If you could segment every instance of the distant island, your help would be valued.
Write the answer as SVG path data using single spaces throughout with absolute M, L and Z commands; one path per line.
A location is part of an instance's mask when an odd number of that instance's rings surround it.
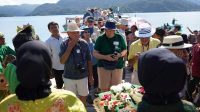
M 33 5 L 27 4 L 11 6 L 0 6 L 0 17 L 15 16 L 23 16 L 52 15 L 60 15 L 79 14 L 83 14 L 87 8 L 95 8 L 93 7 L 100 8 L 112 8 L 114 12 L 116 12 L 118 7 L 120 8 L 120 12 L 123 13 L 128 13 L 149 12 L 175 12 L 196 11 L 200 11 L 200 0 L 60 0 L 60 1 L 54 4 L 49 4 L 49 3 L 38 5 Z

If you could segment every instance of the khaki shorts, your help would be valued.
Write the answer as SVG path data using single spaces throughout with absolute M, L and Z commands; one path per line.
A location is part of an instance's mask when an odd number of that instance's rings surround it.
M 64 84 L 64 89 L 71 91 L 77 95 L 77 96 L 81 95 L 79 96 L 87 96 L 89 94 L 88 85 L 88 77 L 85 78 L 76 80 L 71 79 L 63 78 Z
M 99 80 L 98 78 L 99 82 L 99 87 L 101 90 L 102 91 L 109 90 L 111 86 L 119 84 L 122 82 L 123 69 L 122 69 L 106 70 L 106 69 L 102 67 L 98 67 L 97 70 L 98 70 L 98 74 Z

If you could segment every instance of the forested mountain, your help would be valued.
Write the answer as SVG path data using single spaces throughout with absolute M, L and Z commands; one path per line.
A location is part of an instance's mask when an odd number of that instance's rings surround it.
M 22 5 L 12 5 L 0 6 L 0 16 L 22 16 L 26 15 L 30 13 L 38 6 L 40 5 L 32 5 L 28 4 L 24 4 Z
M 200 0 L 186 0 L 193 3 L 198 4 L 200 5 Z
M 85 9 L 93 7 L 107 8 L 111 7 L 115 10 L 118 8 L 116 7 L 120 7 L 120 12 L 126 13 L 141 12 L 160 12 L 179 11 L 199 11 L 200 9 L 200 5 L 196 4 L 195 3 L 188 0 L 60 0 L 58 3 L 53 5 L 45 4 L 38 7 L 33 11 L 34 12 L 29 14 L 32 15 L 46 15 L 51 14 L 55 15 L 64 14 L 81 14 L 85 12 Z M 46 10 L 47 8 L 48 5 L 48 10 Z
M 12 16 L 33 15 L 53 15 L 74 14 L 83 14 L 87 8 L 95 8 L 93 7 L 102 8 L 108 8 L 112 7 L 116 12 L 118 6 L 119 8 L 120 6 L 120 12 L 123 13 L 145 12 L 162 12 L 183 11 L 200 11 L 200 0 L 61 0 L 55 4 L 50 4 L 48 3 L 40 5 L 28 5 L 8 6 L 0 6 L 0 16 Z

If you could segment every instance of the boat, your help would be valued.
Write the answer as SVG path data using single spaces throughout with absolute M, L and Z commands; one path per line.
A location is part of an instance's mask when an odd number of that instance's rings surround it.
M 79 23 L 83 23 L 84 19 L 88 16 L 90 16 L 94 17 L 94 20 L 97 21 L 98 21 L 99 18 L 104 18 L 102 19 L 106 20 L 111 18 L 117 21 L 122 18 L 128 18 L 126 19 L 130 18 L 129 16 L 124 14 L 120 13 L 119 8 L 118 6 L 117 12 L 113 12 L 111 8 L 107 9 L 103 9 L 105 10 L 99 8 L 95 8 L 87 9 L 85 13 L 86 14 L 82 14 L 84 15 L 82 16 L 66 17 L 65 20 L 65 25 L 64 23 L 63 27 L 66 32 L 67 28 L 67 24 L 72 21 L 75 21 L 76 23 L 76 19 L 79 18 Z

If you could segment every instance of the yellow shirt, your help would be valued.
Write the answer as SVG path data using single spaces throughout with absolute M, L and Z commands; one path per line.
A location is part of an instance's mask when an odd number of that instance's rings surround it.
M 34 101 L 25 101 L 19 100 L 15 94 L 10 95 L 0 102 L 0 112 L 86 112 L 86 110 L 83 104 L 75 95 L 75 94 L 69 91 L 63 90 L 55 90 L 57 91 L 53 91 L 48 97 L 40 99 L 38 99 Z
M 136 53 L 137 54 L 139 51 L 141 53 L 147 51 L 152 48 L 156 48 L 160 43 L 160 41 L 159 40 L 154 38 L 150 38 L 149 46 L 148 47 L 142 46 L 140 39 L 137 40 L 130 45 L 129 55 L 128 56 L 128 60 L 133 59 Z M 137 71 L 138 67 L 138 60 L 136 60 L 133 66 L 135 71 Z

